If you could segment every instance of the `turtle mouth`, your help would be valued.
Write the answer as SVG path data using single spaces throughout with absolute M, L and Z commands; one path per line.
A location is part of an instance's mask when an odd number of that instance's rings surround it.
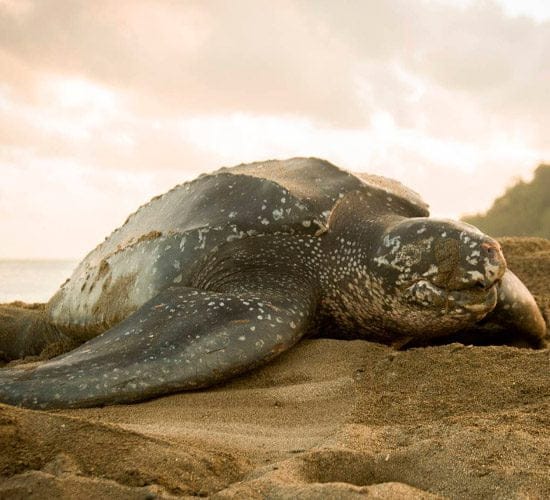
M 496 305 L 498 295 L 497 290 L 500 279 L 488 284 L 481 282 L 475 282 L 469 285 L 454 289 L 441 287 L 428 280 L 422 279 L 414 282 L 406 287 L 404 291 L 405 295 L 409 299 L 426 307 L 437 308 L 441 314 L 455 316 L 473 316 L 476 320 L 480 319 L 493 309 Z
M 464 288 L 461 290 L 466 290 L 470 289 L 484 291 L 488 292 L 490 290 L 494 288 L 497 288 L 501 283 L 501 279 L 497 279 L 491 283 L 489 283 L 482 281 L 477 281 L 472 284 L 471 285 Z
M 500 280 L 496 280 L 488 285 L 480 282 L 473 285 L 471 287 L 456 291 L 450 291 L 450 297 L 456 296 L 456 301 L 459 306 L 474 313 L 483 312 L 487 313 L 493 309 L 496 305 L 498 292 L 497 291 Z

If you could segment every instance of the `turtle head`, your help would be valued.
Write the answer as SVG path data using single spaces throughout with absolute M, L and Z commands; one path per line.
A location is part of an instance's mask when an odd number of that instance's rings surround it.
M 499 243 L 473 226 L 461 222 L 423 218 L 412 218 L 399 221 L 390 225 L 382 235 L 380 243 L 373 256 L 372 267 L 386 289 L 391 289 L 394 297 L 398 302 L 402 324 L 397 325 L 399 329 L 416 335 L 435 336 L 449 333 L 471 326 L 493 310 L 497 301 L 497 285 L 507 268 Z

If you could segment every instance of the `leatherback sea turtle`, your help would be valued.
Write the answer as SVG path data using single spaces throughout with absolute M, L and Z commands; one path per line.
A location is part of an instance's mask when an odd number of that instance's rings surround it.
M 0 402 L 36 408 L 80 407 L 137 401 L 176 391 L 207 387 L 263 364 L 293 346 L 300 338 L 330 327 L 346 337 L 358 337 L 398 346 L 473 328 L 478 330 L 515 329 L 539 345 L 546 336 L 546 325 L 529 291 L 507 267 L 498 242 L 469 225 L 454 221 L 428 219 L 427 205 L 413 192 L 397 182 L 381 177 L 347 172 L 323 160 L 298 158 L 227 167 L 179 186 L 144 205 L 87 256 L 42 311 L 6 306 L 0 316 L 0 349 L 8 359 L 40 353 L 52 343 L 69 340 L 82 345 L 37 366 L 8 368 L 0 372 Z

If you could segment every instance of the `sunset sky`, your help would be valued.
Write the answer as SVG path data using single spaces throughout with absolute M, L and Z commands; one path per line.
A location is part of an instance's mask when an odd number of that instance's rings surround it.
M 342 167 L 394 177 L 419 192 L 431 206 L 433 215 L 454 217 L 488 208 L 493 200 L 518 178 L 528 180 L 539 162 L 550 161 L 550 0 L 362 0 L 178 1 L 0 0 L 0 258 L 80 258 L 125 220 L 128 214 L 152 197 L 205 171 L 243 162 L 297 156 L 320 156 Z

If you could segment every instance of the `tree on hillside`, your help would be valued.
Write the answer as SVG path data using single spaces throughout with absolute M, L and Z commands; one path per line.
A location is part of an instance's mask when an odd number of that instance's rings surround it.
M 533 179 L 529 184 L 521 181 L 508 189 L 502 196 L 495 200 L 492 207 L 484 214 L 468 215 L 461 219 L 466 222 L 475 225 L 488 234 L 495 236 L 538 236 L 550 239 L 550 165 L 543 164 L 537 168 Z

